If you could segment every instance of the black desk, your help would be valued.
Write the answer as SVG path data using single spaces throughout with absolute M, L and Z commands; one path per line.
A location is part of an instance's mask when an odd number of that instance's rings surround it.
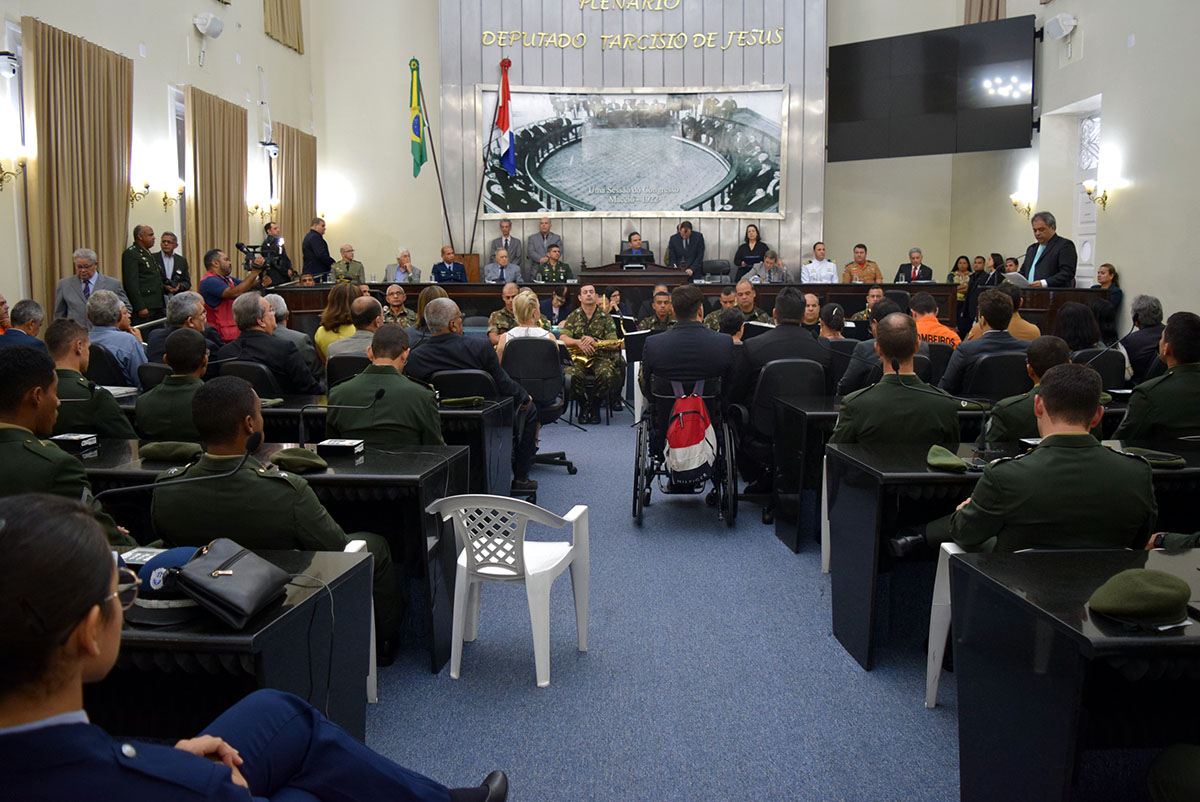
M 834 635 L 865 670 L 871 669 L 877 578 L 892 562 L 883 545 L 888 534 L 883 522 L 887 510 L 897 506 L 897 500 L 921 501 L 929 521 L 953 511 L 956 505 L 969 496 L 981 473 L 952 473 L 933 470 L 926 466 L 927 447 L 906 445 L 875 446 L 832 444 L 826 446 L 828 477 L 832 614 Z M 1192 532 L 1194 525 L 1193 499 L 1200 486 L 1200 444 L 1177 441 L 1171 444 L 1145 444 L 1184 456 L 1189 466 L 1178 470 L 1154 469 L 1153 477 L 1159 509 L 1158 529 Z M 969 458 L 973 455 L 973 445 L 959 447 L 958 456 Z M 1010 444 L 997 449 L 1017 454 L 1018 445 Z
M 1112 622 L 1090 616 L 1085 605 L 1092 592 L 1115 573 L 1128 568 L 1153 568 L 1173 574 L 1191 584 L 1193 605 L 1200 595 L 1200 550 L 1181 553 L 1114 551 L 955 555 L 950 562 L 955 668 L 957 676 L 961 799 L 968 802 L 979 800 L 1068 800 L 1079 753 L 1086 748 L 1151 748 L 1178 742 L 1200 743 L 1200 701 L 1193 678 L 1200 668 L 1200 624 L 1164 633 L 1128 633 Z
M 468 492 L 468 449 L 461 446 L 409 446 L 380 451 L 369 449 L 358 463 L 350 458 L 330 458 L 328 469 L 302 474 L 328 511 L 345 531 L 374 531 L 388 538 L 394 561 L 406 567 L 407 574 L 421 579 L 427 640 L 434 674 L 449 660 L 456 547 L 449 529 L 445 538 L 440 520 L 424 511 L 436 499 Z M 82 461 L 94 491 L 146 483 L 174 464 L 143 461 L 138 456 L 138 441 L 102 440 L 96 453 Z M 144 543 L 152 536 L 149 520 L 151 491 L 147 489 L 112 498 L 113 513 Z M 265 464 L 273 452 L 294 443 L 265 444 L 255 455 Z
M 305 573 L 328 583 L 329 595 L 318 583 L 302 577 L 288 587 L 286 600 L 254 617 L 243 631 L 233 631 L 211 615 L 179 626 L 153 628 L 125 624 L 119 656 L 113 671 L 101 683 L 85 685 L 85 706 L 92 721 L 115 734 L 168 739 L 192 738 L 225 709 L 255 689 L 272 688 L 296 694 L 327 713 L 328 717 L 361 741 L 365 738 L 366 685 L 369 657 L 372 570 L 369 555 L 328 552 L 266 551 L 261 554 L 289 573 Z M 330 631 L 330 594 L 332 598 L 335 627 Z

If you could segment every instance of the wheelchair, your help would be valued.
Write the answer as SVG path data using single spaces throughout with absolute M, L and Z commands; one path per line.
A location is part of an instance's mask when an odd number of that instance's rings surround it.
M 654 485 L 664 494 L 702 494 L 711 481 L 712 489 L 706 494 L 706 503 L 717 508 L 719 518 L 732 528 L 736 519 L 738 494 L 734 436 L 730 426 L 720 407 L 721 377 L 705 378 L 701 396 L 704 401 L 717 439 L 716 458 L 708 479 L 694 486 L 686 487 L 675 486 L 661 454 L 671 410 L 677 397 L 673 391 L 671 380 L 654 376 L 651 380 L 651 392 L 641 420 L 636 423 L 636 446 L 632 513 L 637 525 L 642 526 L 644 509 L 651 504 Z M 697 381 L 681 381 L 685 395 L 692 393 Z M 659 457 L 654 454 L 654 445 L 659 445 Z

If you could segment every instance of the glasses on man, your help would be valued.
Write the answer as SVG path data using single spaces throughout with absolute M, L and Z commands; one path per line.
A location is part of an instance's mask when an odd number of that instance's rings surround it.
M 118 573 L 118 581 L 117 590 L 107 595 L 100 601 L 104 604 L 116 596 L 124 611 L 128 611 L 134 604 L 141 581 L 139 577 L 129 568 L 119 568 Z

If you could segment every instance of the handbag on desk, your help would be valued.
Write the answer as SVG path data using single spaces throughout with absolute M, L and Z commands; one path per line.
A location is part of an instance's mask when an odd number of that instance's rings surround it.
M 291 576 L 273 564 L 226 538 L 217 538 L 198 551 L 192 559 L 177 569 L 176 581 L 181 590 L 234 629 L 242 629 L 253 616 L 284 596 Z

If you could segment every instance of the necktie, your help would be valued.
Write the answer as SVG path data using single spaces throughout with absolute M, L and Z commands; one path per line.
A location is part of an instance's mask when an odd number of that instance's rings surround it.
M 509 246 L 509 241 L 507 237 L 505 237 L 503 242 L 503 246 L 506 251 L 508 250 Z
M 85 299 L 90 299 L 91 289 L 90 281 L 82 281 L 83 288 L 83 292 Z
M 1038 261 L 1043 254 L 1045 249 L 1045 244 L 1040 244 L 1038 248 L 1027 272 L 1026 278 L 1032 283 L 1036 265 Z
M 918 269 L 915 265 L 913 268 L 911 280 L 915 282 L 918 278 Z
M 500 279 L 501 281 L 505 281 L 505 266 L 500 266 Z

